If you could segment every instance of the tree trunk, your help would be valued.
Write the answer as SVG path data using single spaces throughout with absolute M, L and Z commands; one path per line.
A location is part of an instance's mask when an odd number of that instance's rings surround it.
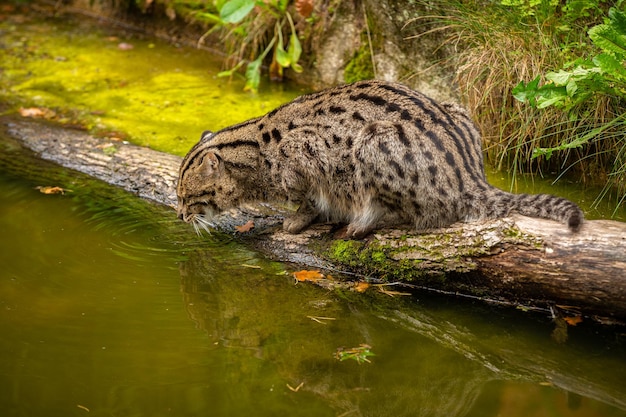
M 227 233 L 237 233 L 235 227 L 253 220 L 255 229 L 244 234 L 247 242 L 273 259 L 301 264 L 309 268 L 321 268 L 343 272 L 371 282 L 397 282 L 403 285 L 519 306 L 565 312 L 569 314 L 593 316 L 603 321 L 626 320 L 626 223 L 602 220 L 587 221 L 579 233 L 571 234 L 566 226 L 551 221 L 520 216 L 477 223 L 457 224 L 445 229 L 420 232 L 396 229 L 379 231 L 362 241 L 348 241 L 334 238 L 334 226 L 325 224 L 316 225 L 297 235 L 286 234 L 280 227 L 285 212 L 264 204 L 224 212 L 218 219 L 216 228 Z M 90 175 L 172 208 L 176 205 L 175 185 L 181 158 L 130 144 L 95 138 L 84 132 L 71 130 L 32 121 L 18 120 L 9 123 L 9 133 L 42 158 Z M 330 285 L 350 285 L 333 281 L 325 281 Z

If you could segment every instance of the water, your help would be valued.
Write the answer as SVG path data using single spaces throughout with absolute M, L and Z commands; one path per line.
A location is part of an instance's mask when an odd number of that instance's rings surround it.
M 268 261 L 231 236 L 215 234 L 199 238 L 168 209 L 154 206 L 118 189 L 36 159 L 0 134 L 0 361 L 0 407 L 2 417 L 107 416 L 451 416 L 626 417 L 626 352 L 623 328 L 602 327 L 586 321 L 567 330 L 555 325 L 547 315 L 512 310 L 425 293 L 392 297 L 372 289 L 363 294 L 325 290 L 306 283 L 295 284 L 290 272 L 300 268 Z M 8 21 L 0 23 L 5 49 L 24 53 L 17 65 L 4 61 L 4 76 L 19 99 L 61 106 L 65 102 L 89 108 L 111 103 L 126 111 L 98 111 L 94 121 L 114 130 L 118 125 L 135 130 L 131 137 L 179 153 L 197 139 L 200 115 L 184 105 L 200 97 L 177 95 L 214 80 L 214 65 L 207 76 L 184 66 L 186 77 L 199 77 L 185 84 L 175 69 L 194 56 L 176 47 L 178 55 L 158 52 L 166 45 L 147 39 L 134 40 L 136 65 L 128 65 L 106 35 L 58 22 Z M 205 105 L 207 125 L 234 123 L 275 106 L 273 100 L 283 101 L 298 92 L 277 90 L 274 99 L 237 95 L 234 88 L 220 83 L 212 91 L 218 99 Z M 69 80 L 76 86 L 83 82 L 88 86 L 71 90 L 59 80 L 54 85 L 43 70 L 54 67 L 58 79 L 75 56 L 88 68 L 88 52 L 98 51 L 100 64 L 115 82 L 134 68 L 142 75 L 127 76 L 111 90 L 88 71 Z M 371 363 L 336 359 L 337 350 L 355 348 L 363 344 L 371 345 Z M 59 186 L 69 190 L 63 195 L 43 195 L 37 186 Z M 142 60 L 149 58 L 148 65 L 161 81 L 174 76 L 158 88 Z M 163 88 L 183 85 L 166 105 Z M 139 108 L 142 100 L 146 111 L 136 119 L 123 119 Z M 219 111 L 218 103 L 226 103 L 231 112 Z M 30 73 L 18 67 L 36 63 Z M 41 53 L 42 45 L 52 48 L 52 52 Z M 247 101 L 253 108 L 239 107 Z
M 309 284 L 295 284 L 290 274 L 295 267 L 267 261 L 229 236 L 197 237 L 167 209 L 157 207 L 115 188 L 30 157 L 10 142 L 3 145 L 0 167 L 0 260 L 0 408 L 3 416 L 268 416 L 283 415 L 306 416 L 626 416 L 626 355 L 622 330 L 585 323 L 569 329 L 567 343 L 558 343 L 551 335 L 556 328 L 548 317 L 425 294 L 391 297 L 372 290 L 364 294 L 325 290 Z M 368 343 L 374 355 L 369 363 L 335 359 L 336 349 L 356 347 Z M 70 190 L 64 195 L 44 195 L 34 187 L 54 184 Z

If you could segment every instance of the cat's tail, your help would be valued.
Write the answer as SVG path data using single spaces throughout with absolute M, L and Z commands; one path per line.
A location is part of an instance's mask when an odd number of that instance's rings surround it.
M 507 215 L 511 212 L 516 212 L 525 216 L 542 218 L 554 220 L 566 224 L 572 232 L 578 232 L 583 224 L 584 218 L 583 212 L 578 205 L 567 199 L 548 194 L 514 194 L 503 191 L 496 188 L 492 188 L 481 202 L 487 218 L 503 217 Z

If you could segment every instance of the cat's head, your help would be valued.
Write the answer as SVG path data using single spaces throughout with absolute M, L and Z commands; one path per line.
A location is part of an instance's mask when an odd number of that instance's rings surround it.
M 212 132 L 204 132 L 201 139 L 189 152 L 183 160 L 180 168 L 177 189 L 177 197 L 178 201 L 177 214 L 181 220 L 193 224 L 197 232 L 201 228 L 208 230 L 208 226 L 213 226 L 213 218 L 222 211 L 235 207 L 241 202 L 243 190 L 239 183 L 231 174 L 230 170 L 226 168 L 223 158 L 217 151 L 210 147 L 210 141 L 213 136 Z

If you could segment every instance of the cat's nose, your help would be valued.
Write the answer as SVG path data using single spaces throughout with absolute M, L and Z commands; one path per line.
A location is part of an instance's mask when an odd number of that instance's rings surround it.
M 177 208 L 177 215 L 178 219 L 185 221 L 185 217 L 184 210 L 181 209 L 180 204 Z

